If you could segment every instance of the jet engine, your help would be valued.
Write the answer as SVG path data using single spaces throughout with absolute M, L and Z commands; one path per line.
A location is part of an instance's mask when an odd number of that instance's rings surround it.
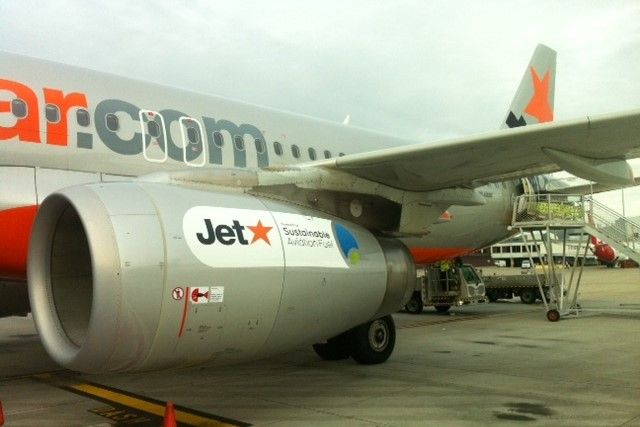
M 300 345 L 322 342 L 368 322 L 374 323 L 403 306 L 414 289 L 415 269 L 408 250 L 396 240 L 377 237 L 364 228 L 308 208 L 243 193 L 216 192 L 157 183 L 128 182 L 85 185 L 63 189 L 47 197 L 40 207 L 32 233 L 28 263 L 29 296 L 35 322 L 47 352 L 65 368 L 86 372 L 138 371 L 201 364 L 235 362 L 272 355 Z

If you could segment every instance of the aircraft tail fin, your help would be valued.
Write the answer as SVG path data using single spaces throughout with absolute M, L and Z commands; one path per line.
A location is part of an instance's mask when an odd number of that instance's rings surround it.
M 556 51 L 540 43 L 535 50 L 503 122 L 501 128 L 510 128 L 552 121 L 554 109 L 555 80 L 556 64 Z

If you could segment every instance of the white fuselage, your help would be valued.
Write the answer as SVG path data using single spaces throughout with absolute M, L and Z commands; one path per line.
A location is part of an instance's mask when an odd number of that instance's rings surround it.
M 307 162 L 348 154 L 414 143 L 408 140 L 334 123 L 204 95 L 5 53 L 0 55 L 0 203 L 0 221 L 11 212 L 12 221 L 18 216 L 27 230 L 3 230 L 3 234 L 11 233 L 0 253 L 15 251 L 13 240 L 26 239 L 35 209 L 46 196 L 57 189 L 81 183 L 126 179 L 158 171 L 173 171 L 194 168 L 263 168 Z M 515 185 L 509 182 L 488 185 L 479 189 L 487 201 L 486 205 L 474 207 L 450 207 L 450 220 L 431 225 L 427 237 L 405 239 L 417 262 L 422 263 L 460 255 L 506 237 Z M 17 259 L 0 266 L 0 277 L 20 278 L 21 267 Z

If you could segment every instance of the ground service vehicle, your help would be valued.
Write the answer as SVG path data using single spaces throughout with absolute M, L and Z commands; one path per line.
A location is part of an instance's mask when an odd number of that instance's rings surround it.
M 536 278 L 537 274 L 546 296 L 549 294 L 546 276 L 531 269 L 522 269 L 522 272 L 511 271 L 515 269 L 493 268 L 486 268 L 481 271 L 482 280 L 485 286 L 487 299 L 491 302 L 495 302 L 499 299 L 510 299 L 514 297 L 519 296 L 522 302 L 526 304 L 533 304 L 537 299 L 542 299 Z
M 451 306 L 458 306 L 486 302 L 484 282 L 473 266 L 467 264 L 457 265 L 451 265 L 438 263 L 422 267 L 417 269 L 418 275 L 414 292 L 405 306 L 406 311 L 413 314 L 420 314 L 425 306 L 434 306 L 437 311 L 443 313 L 447 312 Z

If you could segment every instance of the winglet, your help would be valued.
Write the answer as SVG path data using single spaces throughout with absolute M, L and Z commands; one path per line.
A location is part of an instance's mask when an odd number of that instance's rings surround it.
M 556 51 L 540 43 L 534 52 L 505 118 L 502 124 L 502 128 L 510 128 L 552 121 L 553 119 L 555 84 L 556 60 Z

